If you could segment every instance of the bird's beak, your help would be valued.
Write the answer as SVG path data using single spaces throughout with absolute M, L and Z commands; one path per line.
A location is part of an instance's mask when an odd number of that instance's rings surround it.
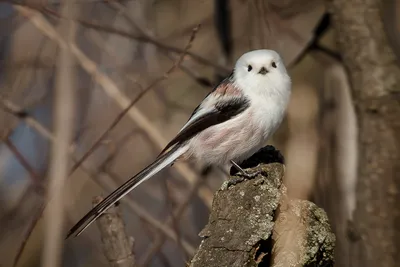
M 259 74 L 266 75 L 264 74 L 268 73 L 268 70 L 264 67 L 262 67 L 258 73 Z

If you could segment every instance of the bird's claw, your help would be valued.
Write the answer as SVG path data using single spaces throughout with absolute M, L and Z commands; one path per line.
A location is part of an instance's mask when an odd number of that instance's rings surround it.
M 233 177 L 235 178 L 231 178 L 228 180 L 227 187 L 229 187 L 235 185 L 244 181 L 246 179 L 242 177 Z
M 257 176 L 262 173 L 260 170 L 255 171 L 250 173 L 245 171 L 241 172 L 240 171 L 238 175 L 242 176 L 248 179 L 252 179 L 256 177 Z
M 251 173 L 245 171 L 241 172 L 238 173 L 238 176 L 235 177 L 228 180 L 228 182 L 227 186 L 235 185 L 242 182 L 247 179 L 248 180 L 253 179 L 257 176 L 262 173 L 262 172 L 258 170 Z

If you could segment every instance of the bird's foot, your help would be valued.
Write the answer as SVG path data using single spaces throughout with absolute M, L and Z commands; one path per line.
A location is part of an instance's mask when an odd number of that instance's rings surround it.
M 260 170 L 255 171 L 250 173 L 241 168 L 238 164 L 233 161 L 231 161 L 232 165 L 239 171 L 238 174 L 239 175 L 234 178 L 230 178 L 232 179 L 228 180 L 228 187 L 231 185 L 235 185 L 247 179 L 248 180 L 255 178 L 257 176 L 262 173 Z
M 230 178 L 227 183 L 227 187 L 229 187 L 235 185 L 244 181 L 246 179 L 242 177 L 233 177 L 235 178 Z
M 254 178 L 263 172 L 259 170 L 258 170 L 250 173 L 243 170 L 243 172 L 239 172 L 238 175 L 242 176 L 247 179 L 249 180 Z
M 244 181 L 247 180 L 253 179 L 258 175 L 262 173 L 261 171 L 257 171 L 250 173 L 249 173 L 245 171 L 244 172 L 240 172 L 239 171 L 238 176 L 229 179 L 228 182 L 227 186 L 235 185 Z
M 234 168 L 236 168 L 240 175 L 248 179 L 252 179 L 258 175 L 259 174 L 261 174 L 261 171 L 258 170 L 254 172 L 250 173 L 246 171 L 238 165 L 235 161 L 231 160 L 231 162 Z

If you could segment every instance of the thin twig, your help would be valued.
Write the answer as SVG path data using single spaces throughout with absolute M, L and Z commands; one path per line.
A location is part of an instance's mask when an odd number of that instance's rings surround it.
M 173 219 L 172 217 L 179 218 L 180 218 L 192 199 L 196 194 L 201 185 L 204 184 L 204 179 L 198 179 L 195 184 L 194 183 L 188 191 L 190 191 L 189 192 L 186 197 L 182 202 L 175 210 L 171 216 L 166 219 L 163 224 L 167 226 L 171 223 Z M 153 244 L 147 251 L 144 255 L 142 260 L 141 261 L 141 265 L 144 266 L 148 266 L 151 262 L 154 256 L 164 243 L 166 239 L 165 240 L 165 235 L 160 235 L 161 232 L 158 232 L 155 237 L 155 241 Z
M 14 103 L 0 95 L 0 104 L 6 112 L 25 122 L 26 124 L 34 129 L 45 138 L 49 140 L 53 146 L 56 142 L 56 139 L 52 133 L 49 130 L 33 117 L 24 109 L 20 107 Z M 13 262 L 13 266 L 16 267 L 24 250 L 28 240 L 42 215 L 46 205 L 44 202 L 39 208 L 37 213 L 32 219 L 28 226 L 21 244 L 18 249 L 15 257 Z M 74 148 L 77 147 L 72 143 L 70 147 L 70 153 L 73 157 Z M 27 166 L 24 167 L 30 166 L 29 163 L 23 164 L 21 159 L 20 163 Z M 8 147 L 12 150 L 12 145 Z M 8 136 L 4 138 L 7 140 Z M 35 173 L 37 175 L 35 172 L 31 172 L 31 174 Z M 19 155 L 16 152 L 15 155 Z M 33 168 L 29 167 L 31 169 Z
M 109 77 L 99 70 L 95 62 L 90 59 L 75 45 L 71 45 L 71 50 L 84 70 L 91 74 L 94 80 L 98 82 L 102 87 L 107 95 L 111 98 L 115 100 L 118 105 L 123 109 L 130 105 L 129 98 L 121 92 L 115 83 Z M 15 9 L 19 11 L 23 15 L 29 18 L 33 24 L 47 36 L 58 43 L 62 47 L 67 46 L 66 42 L 62 39 L 54 28 L 41 14 L 34 10 L 21 6 L 15 5 Z M 132 120 L 136 122 L 137 126 L 143 129 L 156 144 L 162 149 L 167 142 L 162 135 L 142 113 L 141 111 L 133 106 L 127 113 Z M 176 170 L 191 184 L 195 182 L 197 176 L 196 173 L 191 170 L 187 164 L 176 164 Z M 210 208 L 213 195 L 209 189 L 202 187 L 199 191 L 199 196 L 203 199 L 205 204 Z
M 118 2 L 114 1 L 107 4 L 122 14 L 127 21 L 134 28 L 139 31 L 140 34 L 149 39 L 155 39 L 155 37 L 151 31 L 145 26 L 141 27 L 138 22 L 136 17 L 132 16 L 132 14 L 128 12 L 126 8 Z M 209 190 L 207 193 L 202 186 L 199 191 L 199 195 L 203 200 L 206 206 L 210 208 L 211 203 L 210 200 L 212 199 L 212 195 Z M 181 174 L 183 173 L 187 175 L 185 178 L 190 175 L 193 176 L 193 172 L 189 169 L 188 170 L 187 165 L 181 166 L 177 165 L 177 169 Z M 194 74 L 189 69 L 184 67 L 183 63 L 178 65 L 179 68 L 191 77 L 194 77 L 189 74 Z M 208 82 L 201 77 L 195 76 L 195 82 Z M 170 52 L 164 50 L 164 54 L 166 54 L 173 62 L 174 60 Z M 209 81 L 208 84 L 212 84 Z M 193 183 L 190 184 L 193 186 Z
M 151 33 L 150 35 L 147 30 L 143 29 L 138 24 L 135 17 L 128 12 L 129 9 L 127 8 L 119 2 L 117 1 L 111 1 L 107 2 L 107 5 L 112 8 L 116 11 L 123 15 L 126 20 L 142 35 L 150 39 L 154 39 Z
M 57 68 L 56 78 L 55 103 L 55 113 L 54 118 L 55 132 L 54 134 L 56 142 L 52 144 L 52 156 L 50 161 L 49 174 L 49 184 L 47 196 L 49 203 L 44 215 L 46 230 L 44 234 L 43 267 L 53 267 L 60 266 L 61 260 L 63 241 L 63 237 L 62 233 L 64 218 L 64 190 L 63 186 L 68 176 L 69 148 L 70 143 L 73 139 L 75 90 L 74 86 L 73 63 L 70 46 L 60 47 L 59 58 L 59 64 Z M 61 28 L 66 34 L 69 43 L 73 43 L 75 38 L 76 28 L 72 20 L 66 20 L 62 22 Z M 72 4 L 65 0 L 62 7 L 62 11 L 66 17 L 70 17 L 73 12 L 71 5 Z
M 32 233 L 37 224 L 37 223 L 42 216 L 43 211 L 45 207 L 45 203 L 41 203 L 43 204 L 38 208 L 38 212 L 34 215 L 27 228 L 24 234 L 21 245 L 19 246 L 15 257 L 14 256 L 13 265 L 11 266 L 15 267 L 18 265 L 19 261 L 21 258 L 30 236 L 31 236 Z
M 143 208 L 136 202 L 127 196 L 126 198 L 122 199 L 133 212 L 135 214 L 141 219 L 147 222 L 151 226 L 165 236 L 175 242 L 178 240 L 177 236 L 171 228 L 167 225 L 162 224 L 158 219 L 151 215 L 148 211 Z M 102 188 L 107 191 L 117 186 L 117 181 L 121 180 L 118 176 L 110 171 L 106 170 L 106 164 L 112 159 L 108 158 L 105 162 L 94 171 L 87 167 L 83 165 L 80 166 L 80 169 L 90 177 L 96 184 Z M 195 252 L 194 247 L 186 240 L 182 236 L 182 245 L 185 252 L 191 255 Z M 108 179 L 96 179 L 95 177 L 99 176 L 99 174 L 103 174 L 100 177 Z M 194 186 L 197 188 L 198 181 Z
M 7 147 L 14 155 L 23 167 L 29 174 L 29 175 L 33 181 L 34 186 L 35 184 L 35 189 L 38 189 L 42 187 L 42 183 L 39 176 L 34 169 L 25 158 L 19 151 L 17 147 L 13 144 L 9 138 L 10 137 L 5 137 L 3 141 L 4 143 Z
M 77 22 L 86 27 L 107 33 L 119 35 L 119 36 L 135 40 L 141 42 L 153 44 L 161 49 L 175 53 L 180 54 L 184 53 L 184 49 L 165 44 L 147 35 L 143 35 L 139 36 L 121 29 L 119 29 L 105 25 L 101 25 L 90 22 L 80 19 L 76 19 Z M 212 61 L 192 52 L 188 51 L 186 54 L 196 61 L 204 65 L 210 66 L 223 73 L 227 73 L 231 71 L 228 67 L 220 65 Z M 57 12 L 47 7 L 43 7 L 43 11 L 47 13 L 55 16 L 59 18 L 63 17 Z
M 20 6 L 16 6 L 16 9 L 26 16 L 40 29 L 48 36 L 54 40 L 62 47 L 66 45 L 64 41 L 59 36 L 52 26 L 48 24 L 46 20 L 38 14 L 33 12 L 26 8 Z M 100 76 L 100 80 L 103 81 L 101 73 L 99 74 L 94 63 L 90 61 L 87 57 L 78 57 L 84 55 L 80 50 L 73 46 L 73 52 L 77 57 L 80 61 L 79 62 L 88 72 Z M 153 130 L 151 125 L 147 122 L 141 114 L 133 112 L 134 113 L 129 115 L 140 122 L 144 122 L 146 125 L 142 129 L 146 132 L 150 131 L 149 136 L 156 142 L 158 146 L 162 147 L 164 142 L 162 138 L 157 135 Z M 177 164 L 177 169 L 183 177 L 184 177 L 191 183 L 196 180 L 196 174 L 186 165 Z M 199 195 L 204 199 L 206 204 L 210 207 L 210 202 L 212 197 L 212 193 L 207 188 Z M 167 231 L 163 231 L 163 233 L 167 234 L 170 238 L 174 239 L 173 233 Z M 110 81 L 107 76 L 105 77 L 106 83 Z M 25 246 L 22 243 L 21 250 L 22 252 Z M 152 222 L 157 222 L 154 218 Z M 36 225 L 36 222 L 32 224 Z M 186 244 L 186 249 L 188 249 Z M 104 82 L 100 84 L 104 84 Z M 52 138 L 50 138 L 53 142 Z M 190 252 L 190 248 L 188 252 Z M 139 206 L 136 207 L 140 208 Z
M 150 225 L 154 228 L 160 231 L 161 233 L 175 242 L 179 241 L 178 240 L 177 236 L 174 232 L 169 226 L 164 224 L 157 219 L 153 216 L 145 209 L 139 205 L 139 204 L 128 197 L 121 200 L 126 203 L 129 208 L 140 218 L 146 221 Z M 113 174 L 109 172 L 106 173 L 104 172 L 109 179 L 102 181 L 98 179 L 93 180 L 103 188 L 107 189 L 111 188 L 115 188 L 116 184 L 114 181 L 120 180 Z M 187 241 L 182 238 L 182 246 L 186 253 L 193 255 L 195 248 Z M 101 176 L 104 177 L 105 175 Z
M 33 117 L 29 114 L 29 112 L 6 98 L 5 96 L 0 93 L 0 108 L 1 108 L 6 112 L 25 122 L 25 123 L 44 137 L 48 139 L 53 142 L 55 141 L 54 138 L 53 134 L 44 126 Z M 76 147 L 73 143 L 70 147 L 70 152 L 73 153 Z
M 182 63 L 179 67 L 186 75 L 192 79 L 197 83 L 202 86 L 207 87 L 213 87 L 217 84 L 216 83 L 203 76 L 202 76 L 195 71 L 188 67 L 183 64 Z M 171 60 L 173 60 L 173 58 L 171 54 L 167 52 L 164 54 Z
M 136 210 L 133 211 L 142 219 L 151 225 L 153 228 L 158 229 L 159 233 L 173 240 L 177 239 L 172 233 L 173 233 L 172 229 L 168 228 L 166 225 L 165 228 L 159 228 L 162 227 L 158 224 L 155 225 L 152 223 L 157 221 L 157 219 L 153 217 L 145 211 L 137 204 L 135 204 Z M 30 236 L 42 214 L 45 207 L 44 203 L 39 209 L 39 211 L 34 218 L 33 218 L 24 235 L 23 241 L 19 247 L 17 253 L 15 257 L 13 266 L 15 267 L 18 263 L 27 243 Z M 25 120 L 29 119 L 33 124 L 36 127 L 44 129 L 44 133 L 43 137 L 48 138 L 53 144 L 55 141 L 55 139 L 51 132 L 47 130 L 44 126 L 33 117 L 29 117 L 31 116 L 25 110 L 13 103 L 12 104 L 16 111 L 20 111 L 21 114 L 25 114 Z M 96 183 L 98 183 L 97 179 L 93 178 L 98 174 L 95 174 L 83 165 L 79 168 L 84 172 Z M 191 249 L 187 244 L 190 244 L 185 240 L 186 245 L 184 247 L 186 253 L 190 253 Z M 106 187 L 102 184 L 98 184 L 104 189 L 109 190 L 110 187 Z M 71 156 L 76 163 L 77 161 L 73 155 L 71 150 Z M 141 214 L 145 214 L 145 217 L 141 217 Z M 15 116 L 18 114 L 9 113 Z M 133 207 L 128 205 L 128 207 Z M 112 186 L 115 187 L 115 184 Z
M 121 13 L 124 17 L 142 36 L 151 40 L 155 40 L 155 37 L 149 29 L 140 27 L 137 22 L 135 17 L 134 17 L 127 11 L 128 9 L 120 3 L 116 1 L 112 1 L 107 4 L 115 10 Z M 204 86 L 213 86 L 213 82 L 212 84 L 207 78 L 203 77 L 201 77 L 193 71 L 189 69 L 190 68 L 184 66 L 184 64 L 180 64 L 178 67 L 198 83 Z M 163 51 L 165 55 L 173 61 L 174 61 L 173 57 L 171 52 L 166 49 L 167 50 Z M 227 68 L 226 71 L 230 71 Z
M 184 251 L 182 243 L 182 237 L 181 232 L 179 228 L 179 222 L 173 213 L 174 205 L 174 199 L 172 196 L 169 186 L 168 181 L 164 180 L 163 181 L 163 187 L 165 192 L 166 198 L 165 204 L 165 208 L 171 216 L 172 220 L 171 227 L 175 232 L 177 237 L 177 247 L 182 249 L 184 253 L 184 261 L 185 261 L 193 255 L 189 255 Z
M 146 88 L 140 92 L 138 96 L 132 101 L 130 103 L 114 120 L 109 126 L 106 130 L 97 140 L 93 145 L 82 157 L 72 168 L 70 172 L 72 174 L 82 163 L 84 161 L 88 158 L 109 133 L 122 119 L 137 102 L 149 91 L 153 88 L 160 82 L 167 78 L 181 63 L 187 51 L 190 47 L 195 38 L 196 34 L 199 29 L 200 24 L 198 27 L 194 28 L 191 36 L 183 52 L 179 58 L 173 65 L 172 67 L 165 72 L 165 74 L 154 81 Z

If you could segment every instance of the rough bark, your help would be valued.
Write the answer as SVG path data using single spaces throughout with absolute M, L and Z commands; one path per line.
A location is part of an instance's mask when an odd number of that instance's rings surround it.
M 235 176 L 235 170 L 231 170 L 231 180 L 238 182 L 231 185 L 227 180 L 215 194 L 211 212 L 207 226 L 201 231 L 200 235 L 203 239 L 198 251 L 190 263 L 189 267 L 201 267 L 272 266 L 276 267 L 315 266 L 333 266 L 333 254 L 335 237 L 330 228 L 325 212 L 310 202 L 303 200 L 292 200 L 287 197 L 285 187 L 282 183 L 284 172 L 283 158 L 278 151 L 271 147 L 265 147 L 240 166 L 250 171 L 260 171 L 259 175 L 253 179 L 240 181 L 240 176 Z
M 99 218 L 96 222 L 100 232 L 103 252 L 108 262 L 110 267 L 133 267 L 137 266 L 135 263 L 135 258 L 133 252 L 133 238 L 128 237 L 125 230 L 125 226 L 119 211 L 119 207 L 114 206 L 101 216 Z M 102 198 L 97 196 L 92 203 L 96 205 L 101 202 Z
M 398 205 L 400 198 L 399 192 L 400 186 L 400 97 L 400 70 L 396 62 L 396 58 L 387 40 L 382 21 L 382 9 L 385 1 L 373 0 L 332 0 L 329 5 L 332 13 L 340 50 L 352 84 L 352 90 L 353 98 L 356 108 L 359 131 L 358 141 L 359 147 L 359 163 L 356 196 L 357 203 L 353 216 L 352 226 L 349 230 L 350 256 L 347 266 L 398 266 L 400 255 L 397 251 L 400 246 L 400 210 Z

